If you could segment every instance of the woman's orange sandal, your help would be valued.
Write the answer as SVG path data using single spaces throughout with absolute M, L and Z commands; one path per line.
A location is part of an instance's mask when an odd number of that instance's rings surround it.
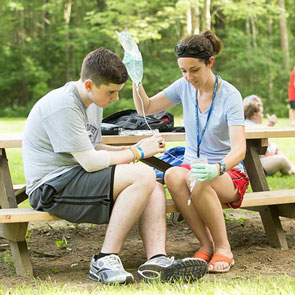
M 221 273 L 228 272 L 230 269 L 234 264 L 234 259 L 230 259 L 230 258 L 219 253 L 215 253 L 212 257 L 212 258 L 208 264 L 208 271 L 211 273 Z M 215 263 L 217 262 L 223 262 L 228 263 L 228 267 L 227 267 L 223 269 L 214 269 Z M 213 265 L 213 269 L 210 269 L 210 265 Z
M 194 255 L 194 259 L 195 258 L 201 259 L 208 263 L 211 260 L 212 256 L 213 255 L 211 255 L 207 252 L 202 250 L 198 250 Z

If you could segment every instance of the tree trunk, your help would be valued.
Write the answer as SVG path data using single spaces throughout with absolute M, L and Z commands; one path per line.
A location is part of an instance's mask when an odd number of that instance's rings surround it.
M 65 30 L 65 41 L 66 39 L 65 54 L 66 67 L 65 76 L 65 81 L 69 81 L 70 75 L 70 49 L 69 42 L 70 38 L 69 33 L 69 27 L 71 16 L 72 0 L 65 0 L 64 3 L 64 12 Z
M 193 30 L 194 34 L 199 34 L 200 32 L 200 15 L 199 0 L 194 0 L 194 6 L 192 7 L 193 15 Z
M 251 44 L 250 39 L 251 41 L 251 33 L 250 26 L 250 22 L 249 18 L 246 18 L 245 25 L 246 34 L 247 38 L 247 46 L 246 44 L 247 48 L 247 52 L 246 55 L 248 61 L 250 61 Z
M 44 38 L 48 39 L 50 36 L 49 31 L 50 19 L 50 15 L 47 9 L 43 8 L 41 11 L 41 36 Z M 45 6 L 47 5 L 49 0 L 43 0 L 43 7 L 47 7 Z
M 247 45 L 246 58 L 249 63 L 251 58 L 251 57 L 254 50 L 252 46 L 251 39 L 251 31 L 250 18 L 248 17 L 247 19 L 246 17 L 245 28 L 247 39 Z M 252 71 L 250 71 L 249 74 L 249 84 L 253 84 L 254 82 Z
M 188 5 L 186 12 L 187 22 L 187 34 L 191 34 L 192 32 L 192 14 L 191 5 L 189 2 Z
M 250 17 L 252 31 L 253 45 L 254 49 L 258 48 L 257 47 L 257 36 L 256 25 L 255 18 L 252 14 Z
M 290 63 L 289 48 L 287 30 L 287 24 L 285 8 L 285 1 L 283 0 L 278 0 L 278 2 L 280 10 L 280 19 L 279 23 L 280 31 L 281 47 L 283 54 L 284 62 L 284 66 L 286 70 L 289 70 L 290 68 Z
M 75 46 L 72 45 L 71 48 L 71 69 L 72 74 L 74 77 L 78 77 L 79 73 L 79 69 L 77 67 L 77 63 L 75 51 Z M 74 15 L 73 20 L 73 24 L 74 28 L 77 28 L 78 26 L 78 4 L 77 0 L 73 0 L 74 2 L 73 6 L 74 10 L 73 15 Z
M 211 29 L 211 15 L 210 10 L 211 4 L 211 0 L 205 0 L 204 6 L 205 10 L 205 21 L 203 29 Z
M 268 79 L 268 101 L 271 106 L 274 98 L 273 91 L 273 76 L 272 65 L 272 61 L 271 57 L 272 55 L 271 53 L 270 58 L 269 74 Z M 268 20 L 268 47 L 271 52 L 273 48 L 272 39 L 273 23 L 273 19 L 270 17 Z M 268 3 L 271 4 L 271 0 L 268 0 Z

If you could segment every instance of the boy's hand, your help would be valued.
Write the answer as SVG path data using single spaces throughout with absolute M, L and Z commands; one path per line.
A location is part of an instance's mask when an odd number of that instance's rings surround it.
M 164 153 L 165 151 L 165 141 L 163 137 L 159 134 L 156 134 L 148 138 L 142 139 L 137 145 L 136 143 L 137 148 L 139 145 L 143 150 L 144 154 L 144 158 L 148 158 L 158 153 Z
M 198 181 L 203 181 L 210 180 L 218 176 L 219 172 L 218 165 L 214 164 L 192 164 L 191 167 L 191 172 L 196 178 L 197 176 Z

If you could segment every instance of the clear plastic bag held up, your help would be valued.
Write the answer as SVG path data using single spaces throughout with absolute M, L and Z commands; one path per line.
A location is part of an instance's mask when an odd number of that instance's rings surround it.
M 125 51 L 124 56 L 123 62 L 125 65 L 127 69 L 129 75 L 132 81 L 138 86 L 139 86 L 142 80 L 143 74 L 143 65 L 142 56 L 135 41 L 134 40 L 130 35 L 128 32 L 120 32 L 116 31 L 117 34 L 120 42 Z

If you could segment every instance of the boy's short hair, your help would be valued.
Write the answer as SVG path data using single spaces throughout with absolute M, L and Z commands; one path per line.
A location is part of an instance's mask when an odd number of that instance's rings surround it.
M 98 88 L 102 84 L 107 84 L 111 83 L 116 84 L 122 84 L 126 82 L 128 78 L 128 74 L 125 66 L 119 57 L 111 51 L 104 48 L 99 48 L 87 54 L 83 61 L 81 71 L 81 79 L 83 82 L 87 79 L 91 79 Z

